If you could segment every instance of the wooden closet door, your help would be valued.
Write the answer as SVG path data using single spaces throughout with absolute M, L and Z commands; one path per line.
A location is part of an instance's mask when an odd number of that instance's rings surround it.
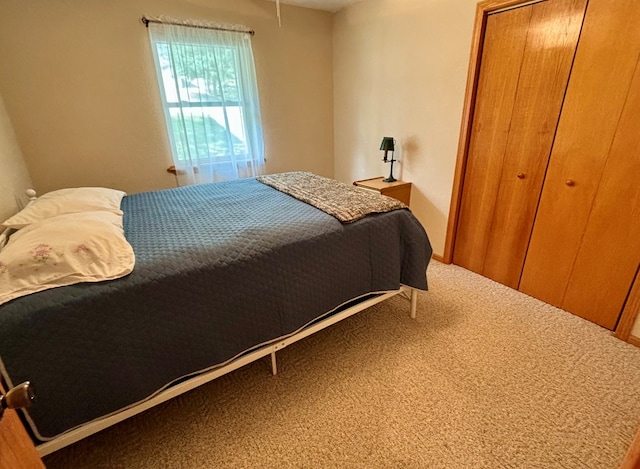
M 549 0 L 493 14 L 487 18 L 472 127 L 453 257 L 454 263 L 514 288 L 518 286 L 537 205 L 579 35 L 586 4 L 586 0 Z
M 640 41 L 640 0 L 590 0 L 562 115 L 524 268 L 520 290 L 611 329 L 615 327 L 640 261 Z

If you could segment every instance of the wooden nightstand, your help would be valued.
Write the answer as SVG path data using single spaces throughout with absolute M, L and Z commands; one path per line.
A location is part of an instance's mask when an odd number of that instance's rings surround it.
M 375 191 L 387 196 L 395 198 L 408 206 L 410 202 L 411 189 L 412 183 L 408 182 L 398 181 L 387 183 L 389 182 L 383 182 L 384 177 L 376 177 L 376 178 L 354 181 L 353 185 Z

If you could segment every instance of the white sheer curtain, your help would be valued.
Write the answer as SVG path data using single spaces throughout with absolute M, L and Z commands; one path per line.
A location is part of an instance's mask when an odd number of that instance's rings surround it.
M 243 32 L 210 29 L 211 24 L 193 26 L 169 24 L 173 20 L 163 19 L 163 23 L 149 22 L 148 26 L 171 146 L 179 185 L 184 185 L 234 179 L 258 175 L 263 171 L 264 155 L 260 108 L 250 34 Z

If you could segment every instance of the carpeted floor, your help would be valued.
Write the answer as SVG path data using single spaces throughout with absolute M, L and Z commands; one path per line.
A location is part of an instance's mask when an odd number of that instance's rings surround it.
M 545 468 L 615 468 L 620 464 L 640 422 L 640 349 L 613 338 L 607 330 L 457 267 L 433 263 L 429 267 L 430 292 L 420 294 L 417 321 L 408 317 L 408 300 L 398 296 L 284 349 L 279 355 L 279 375 L 271 377 L 268 357 L 44 458 L 47 468 Z

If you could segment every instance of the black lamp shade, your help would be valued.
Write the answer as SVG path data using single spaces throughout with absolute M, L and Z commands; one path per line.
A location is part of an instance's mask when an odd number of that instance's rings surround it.
M 394 139 L 391 137 L 383 137 L 383 139 L 381 145 L 380 150 L 390 151 L 394 151 Z

